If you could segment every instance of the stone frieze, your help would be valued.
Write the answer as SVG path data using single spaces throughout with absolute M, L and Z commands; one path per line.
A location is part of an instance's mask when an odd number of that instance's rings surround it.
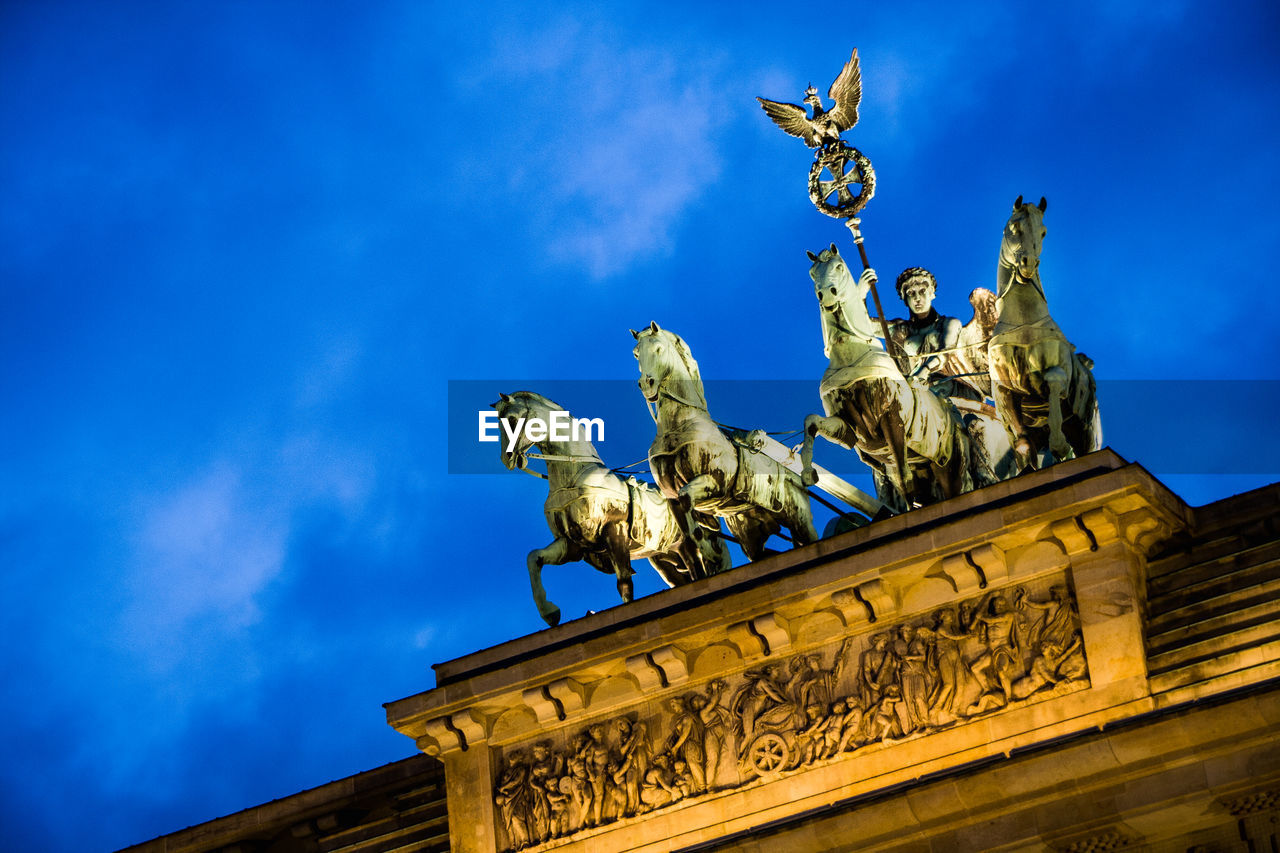
M 819 765 L 855 758 L 861 751 L 938 732 L 1005 709 L 1087 687 L 1089 679 L 1077 608 L 1065 574 L 1026 586 L 988 592 L 936 610 L 930 614 L 843 639 L 831 647 L 795 654 L 681 692 L 669 693 L 639 708 L 503 752 L 493 790 L 499 832 L 506 850 L 556 846 L 557 840 L 582 838 L 604 826 L 684 804 L 725 790 L 768 781 Z

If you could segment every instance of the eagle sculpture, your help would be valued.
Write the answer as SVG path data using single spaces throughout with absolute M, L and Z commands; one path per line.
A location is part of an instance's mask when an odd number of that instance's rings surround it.
M 764 110 L 775 123 L 789 134 L 801 138 L 811 149 L 840 142 L 840 134 L 856 125 L 861 95 L 861 83 L 858 54 L 855 47 L 851 57 L 829 89 L 827 96 L 835 102 L 831 111 L 825 110 L 816 89 L 810 84 L 805 93 L 804 103 L 812 108 L 812 116 L 807 115 L 805 108 L 798 105 L 757 98 Z

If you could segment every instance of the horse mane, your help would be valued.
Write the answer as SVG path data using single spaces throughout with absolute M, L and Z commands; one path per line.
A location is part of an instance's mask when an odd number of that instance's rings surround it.
M 536 392 L 530 391 L 517 391 L 508 396 L 512 398 L 528 404 L 543 405 L 550 411 L 563 411 L 564 407 L 544 396 Z
M 707 408 L 703 384 L 698 366 L 686 342 L 677 334 L 668 330 L 662 330 L 671 336 L 671 342 L 686 370 L 689 379 L 683 381 L 691 381 L 699 402 L 703 408 Z

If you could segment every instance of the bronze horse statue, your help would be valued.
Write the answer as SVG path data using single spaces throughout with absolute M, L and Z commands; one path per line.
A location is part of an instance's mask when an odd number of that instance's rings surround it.
M 1101 448 L 1101 427 L 1091 360 L 1077 352 L 1050 316 L 1038 270 L 1045 229 L 1042 219 L 1048 204 L 1043 197 L 1038 205 L 1026 204 L 1019 195 L 1003 232 L 997 272 L 997 322 L 988 345 L 989 369 L 997 411 L 1022 469 L 1036 466 L 1038 454 L 1047 449 L 1058 460 L 1069 459 Z
M 817 254 L 808 252 L 822 322 L 824 351 L 831 361 L 819 387 L 826 416 L 810 415 L 806 418 L 802 456 L 804 482 L 810 486 L 818 480 L 812 465 L 814 437 L 820 435 L 843 447 L 853 449 L 872 468 L 880 501 L 897 512 L 949 498 L 972 489 L 968 434 L 955 407 L 920 382 L 907 380 L 879 341 L 865 301 L 875 273 L 868 269 L 856 281 L 834 244 Z
M 650 470 L 663 493 L 691 511 L 724 518 L 731 533 L 737 537 L 747 558 L 754 561 L 765 554 L 765 540 L 785 526 L 797 546 L 818 541 L 806 492 L 798 476 L 748 443 L 732 441 L 709 414 L 698 367 L 687 345 L 679 336 L 654 324 L 633 334 L 637 342 L 634 350 L 641 372 L 640 386 L 658 427 L 649 451 Z
M 549 490 L 543 511 L 555 541 L 528 554 L 527 566 L 533 596 L 541 617 L 552 627 L 560 622 L 560 608 L 548 601 L 541 577 L 541 567 L 582 560 L 603 573 L 616 575 L 618 591 L 624 603 L 633 600 L 632 560 L 646 558 L 668 586 L 676 586 L 729 568 L 728 552 L 718 538 L 702 534 L 688 512 L 663 496 L 654 485 L 618 475 L 606 467 L 590 441 L 570 434 L 569 440 L 555 440 L 549 433 L 545 439 L 531 439 L 526 429 L 520 429 L 511 448 L 502 447 L 502 461 L 509 470 L 526 469 L 530 448 L 538 448 L 546 465 Z M 492 405 L 514 434 L 521 419 L 540 419 L 543 424 L 550 423 L 550 413 L 566 410 L 535 392 L 523 391 L 503 395 Z

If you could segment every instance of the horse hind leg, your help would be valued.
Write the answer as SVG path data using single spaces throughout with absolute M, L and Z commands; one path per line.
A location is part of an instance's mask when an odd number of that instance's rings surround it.
M 693 537 L 696 543 L 696 551 L 704 577 L 714 575 L 731 568 L 730 555 L 721 532 L 720 521 L 715 515 L 704 515 L 701 521 L 698 516 L 693 516 Z
M 720 569 L 713 562 L 714 558 L 708 546 L 713 537 L 703 530 L 691 511 L 683 510 L 677 502 L 668 502 L 676 526 L 680 533 L 679 540 L 671 552 L 659 558 L 651 556 L 650 561 L 658 568 L 658 558 L 674 567 L 673 581 L 659 570 L 670 587 L 706 577 Z
M 900 412 L 895 409 L 890 409 L 881 420 L 881 436 L 890 449 L 890 463 L 885 469 L 888 479 L 901 492 L 906 509 L 912 508 L 913 504 L 912 496 L 916 487 L 914 474 L 908 459 L 908 451 L 906 441 L 906 429 Z
M 630 603 L 634 597 L 634 585 L 632 579 L 634 573 L 630 557 L 630 537 L 624 520 L 608 524 L 604 529 L 604 536 L 607 555 L 617 581 L 617 588 L 623 603 Z
M 541 578 L 541 570 L 544 565 L 561 565 L 568 562 L 579 560 L 581 556 L 579 549 L 567 539 L 560 537 L 544 548 L 531 551 L 527 557 L 527 565 L 533 597 L 539 613 L 549 626 L 555 627 L 561 619 L 561 609 L 548 600 Z
M 1044 371 L 1043 376 L 1048 403 L 1048 421 L 1050 450 L 1058 461 L 1074 458 L 1075 454 L 1063 431 L 1063 403 L 1068 390 L 1070 377 L 1065 369 L 1058 364 Z
M 971 490 L 975 486 L 970 473 L 970 449 L 968 433 L 962 423 L 957 419 L 952 426 L 950 457 L 945 465 L 940 465 L 931 461 L 930 467 L 938 485 L 943 499 L 949 499 Z
M 819 540 L 819 536 L 813 521 L 812 512 L 807 493 L 803 487 L 788 477 L 789 486 L 784 499 L 786 503 L 782 521 L 789 531 L 796 546 L 808 545 Z
M 1015 456 L 1019 470 L 1034 468 L 1035 456 L 1035 449 L 1026 434 L 1026 428 L 1022 422 L 1021 412 L 1014 393 L 1011 389 L 993 382 L 993 393 L 998 417 L 1007 434 Z
M 769 553 L 765 545 L 770 536 L 781 528 L 772 518 L 758 516 L 755 511 L 738 513 L 725 519 L 732 534 L 739 540 L 739 544 L 748 560 L 753 562 Z

